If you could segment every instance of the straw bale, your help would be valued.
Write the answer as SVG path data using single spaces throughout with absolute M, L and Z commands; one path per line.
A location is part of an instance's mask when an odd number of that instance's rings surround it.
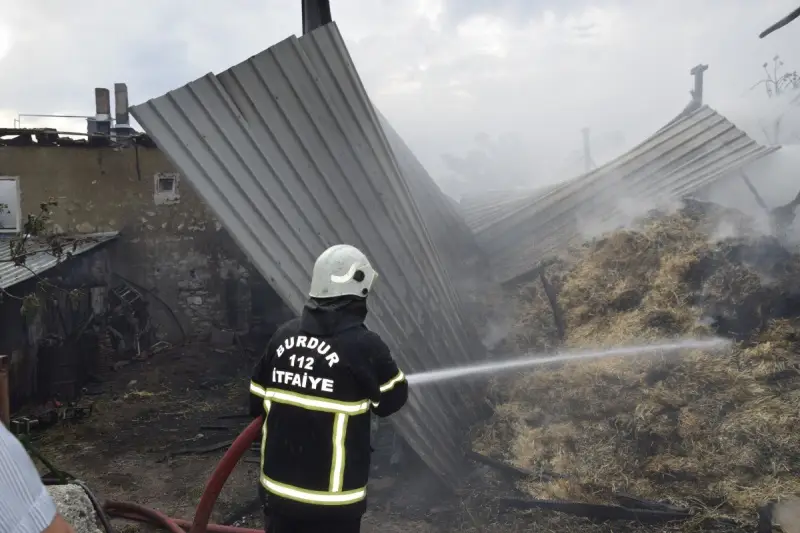
M 535 497 L 610 502 L 615 491 L 690 506 L 710 515 L 751 520 L 756 506 L 771 500 L 800 495 L 800 257 L 773 238 L 756 234 L 746 217 L 737 212 L 695 202 L 672 214 L 652 214 L 635 229 L 620 230 L 586 244 L 575 261 L 555 263 L 548 271 L 567 321 L 567 336 L 562 349 L 643 343 L 658 339 L 721 335 L 735 340 L 732 348 L 722 352 L 687 351 L 683 353 L 575 362 L 496 379 L 491 394 L 500 400 L 493 418 L 475 431 L 474 447 L 522 467 L 552 471 L 567 477 L 553 482 L 523 482 L 518 488 Z M 513 338 L 520 352 L 553 350 L 559 344 L 545 295 L 538 284 L 530 283 L 517 294 Z

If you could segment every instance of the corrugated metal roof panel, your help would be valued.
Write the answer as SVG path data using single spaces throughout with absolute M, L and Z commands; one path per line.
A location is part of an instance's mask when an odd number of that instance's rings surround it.
M 62 244 L 64 248 L 64 255 L 59 257 L 51 253 L 49 245 L 37 239 L 31 238 L 27 240 L 26 245 L 27 252 L 25 266 L 18 266 L 13 262 L 11 246 L 12 238 L 0 238 L 0 287 L 6 289 L 21 282 L 37 276 L 74 256 L 82 254 L 96 247 L 117 237 L 118 232 L 108 232 L 68 237 L 64 237 Z
M 347 242 L 363 248 L 383 277 L 370 299 L 369 327 L 381 334 L 407 373 L 484 358 L 477 334 L 460 313 L 461 306 L 430 237 L 422 216 L 391 150 L 334 23 L 299 39 L 292 37 L 216 76 L 209 75 L 131 109 L 137 120 L 198 191 L 269 282 L 296 313 L 304 306 L 314 258 L 331 244 Z M 470 399 L 454 386 L 438 386 L 412 390 L 407 408 L 392 419 L 398 430 L 435 472 L 452 481 L 460 473 L 461 424 L 471 422 L 475 412 Z
M 396 158 L 401 173 L 408 184 L 413 197 L 419 208 L 421 217 L 429 231 L 433 242 L 440 254 L 449 277 L 456 283 L 470 284 L 476 280 L 482 282 L 481 275 L 486 273 L 485 269 L 476 269 L 476 264 L 480 261 L 482 252 L 477 245 L 473 233 L 467 225 L 455 202 L 444 194 L 403 140 L 383 116 L 379 114 L 381 124 L 392 151 Z
M 473 232 L 477 233 L 488 227 L 506 211 L 515 210 L 520 206 L 529 203 L 531 199 L 538 198 L 551 192 L 562 184 L 554 184 L 533 189 L 508 190 L 500 191 L 487 191 L 483 193 L 465 196 L 460 203 L 460 210 L 468 226 Z
M 401 138 L 381 115 L 381 124 L 403 175 L 419 208 L 420 214 L 443 261 L 446 272 L 460 295 L 463 304 L 462 311 L 473 323 L 485 326 L 488 318 L 486 304 L 487 288 L 491 286 L 491 273 L 487 259 L 477 244 L 474 235 L 461 216 L 458 204 L 451 198 L 443 193 Z
M 759 145 L 726 119 L 707 106 L 703 107 L 664 128 L 624 155 L 590 173 L 572 180 L 542 196 L 534 195 L 503 210 L 476 230 L 476 240 L 492 260 L 492 266 L 498 282 L 507 282 L 528 272 L 547 256 L 580 239 L 579 224 L 591 224 L 611 219 L 619 213 L 621 199 L 631 203 L 677 198 L 703 187 L 757 159 L 779 149 Z

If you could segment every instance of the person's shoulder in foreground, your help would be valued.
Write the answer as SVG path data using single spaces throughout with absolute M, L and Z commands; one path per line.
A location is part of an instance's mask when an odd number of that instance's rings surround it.
M 4 425 L 0 422 L 0 533 L 72 533 L 72 529 L 57 513 L 55 504 L 46 488 L 43 484 L 33 463 L 23 446 Z

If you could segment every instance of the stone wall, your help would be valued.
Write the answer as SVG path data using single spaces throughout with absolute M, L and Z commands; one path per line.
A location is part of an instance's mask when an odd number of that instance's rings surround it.
M 53 217 L 55 228 L 60 231 L 87 233 L 120 230 L 120 238 L 109 246 L 113 272 L 152 293 L 151 311 L 160 327 L 160 336 L 168 338 L 176 338 L 178 329 L 166 308 L 170 307 L 190 334 L 205 335 L 214 327 L 245 329 L 253 322 L 252 309 L 257 306 L 276 321 L 286 316 L 287 310 L 196 193 L 158 149 L 139 147 L 122 148 L 71 146 L 0 146 L 0 176 L 18 177 L 22 214 L 38 213 L 40 204 L 52 197 L 59 202 Z M 254 307 L 252 300 L 255 293 L 261 301 Z

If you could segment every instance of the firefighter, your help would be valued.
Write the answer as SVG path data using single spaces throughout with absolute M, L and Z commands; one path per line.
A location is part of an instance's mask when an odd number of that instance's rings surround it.
M 267 533 L 359 533 L 361 520 L 366 508 L 366 488 L 370 466 L 370 435 L 371 413 L 384 418 L 398 411 L 408 400 L 408 384 L 382 339 L 366 327 L 367 298 L 378 276 L 365 255 L 352 245 L 336 245 L 324 251 L 314 264 L 308 300 L 300 317 L 289 321 L 277 329 L 254 371 L 251 382 L 251 415 L 264 417 L 261 446 L 261 486 L 266 497 Z

